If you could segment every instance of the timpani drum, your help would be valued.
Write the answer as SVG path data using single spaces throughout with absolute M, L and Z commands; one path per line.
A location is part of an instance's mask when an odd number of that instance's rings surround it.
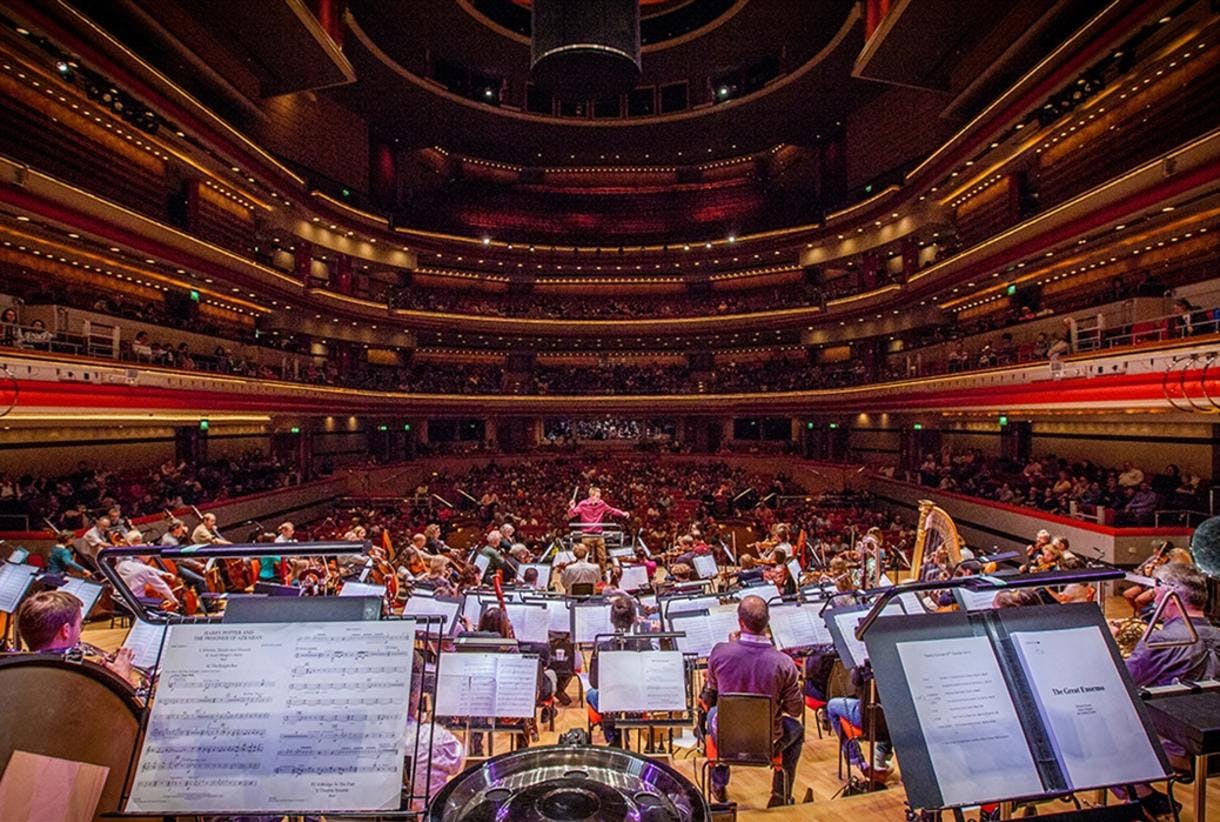
M 571 746 L 548 746 L 507 753 L 470 768 L 452 779 L 432 801 L 425 818 L 433 822 L 494 822 L 505 819 L 514 822 L 547 822 L 554 820 L 613 822 L 704 822 L 712 818 L 706 801 L 696 786 L 667 764 L 618 748 Z
M 94 817 L 117 810 L 139 729 L 140 705 L 131 686 L 108 669 L 92 663 L 69 662 L 54 654 L 13 654 L 0 657 L 0 696 L 4 707 L 0 714 L 0 774 L 6 769 L 15 751 L 108 767 L 109 771 Z M 57 786 L 48 783 L 39 789 L 53 792 Z

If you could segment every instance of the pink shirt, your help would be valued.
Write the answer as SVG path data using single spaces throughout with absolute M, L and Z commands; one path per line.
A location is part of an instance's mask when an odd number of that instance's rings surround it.
M 569 519 L 576 517 L 582 525 L 583 533 L 594 534 L 600 534 L 603 530 L 599 527 L 588 527 L 600 525 L 607 513 L 616 516 L 625 516 L 626 512 L 611 506 L 600 499 L 587 498 L 570 509 L 567 515 Z

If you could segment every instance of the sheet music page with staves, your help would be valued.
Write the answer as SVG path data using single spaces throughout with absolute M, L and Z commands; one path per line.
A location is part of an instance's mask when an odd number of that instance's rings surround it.
M 165 642 L 161 675 L 126 811 L 133 812 L 198 814 L 249 811 L 271 812 L 393 810 L 400 808 L 407 710 L 415 629 L 414 620 L 378 622 L 278 623 L 240 625 L 176 625 Z

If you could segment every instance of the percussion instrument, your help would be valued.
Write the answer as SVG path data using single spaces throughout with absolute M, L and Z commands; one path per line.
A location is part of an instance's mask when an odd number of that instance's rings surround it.
M 547 822 L 551 820 L 580 820 L 658 822 L 708 822 L 711 818 L 710 808 L 696 786 L 668 765 L 632 752 L 614 748 L 571 746 L 534 747 L 494 757 L 452 779 L 433 800 L 425 817 L 433 822 L 477 822 L 510 819 L 514 822 Z
M 33 754 L 108 767 L 109 771 L 94 817 L 117 810 L 132 753 L 139 734 L 139 716 L 141 709 L 131 685 L 102 666 L 87 662 L 73 663 L 53 654 L 14 654 L 0 657 L 0 693 L 4 694 L 5 710 L 0 713 L 0 773 L 6 768 L 15 750 Z

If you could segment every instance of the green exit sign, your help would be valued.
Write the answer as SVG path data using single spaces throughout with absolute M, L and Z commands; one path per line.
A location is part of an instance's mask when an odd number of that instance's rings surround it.
M 206 419 L 201 419 L 199 423 L 199 429 L 202 431 L 209 431 L 209 421 Z
M 298 434 L 301 432 L 301 428 L 298 426 L 294 426 L 290 428 L 290 433 L 293 434 Z
M 199 303 L 201 298 L 200 292 L 196 290 L 192 289 L 189 293 L 190 299 L 194 302 Z
M 913 429 L 917 431 L 924 429 L 922 423 L 918 423 L 918 422 L 913 424 Z
M 999 415 L 998 422 L 1000 427 L 1006 427 L 1010 421 L 1006 415 Z
M 834 430 L 832 429 L 836 429 L 839 427 L 838 423 L 833 423 L 833 422 L 828 424 L 828 428 Z
M 378 426 L 378 431 L 383 432 L 385 432 L 389 430 L 389 426 L 385 424 L 383 424 Z
M 403 430 L 409 432 L 411 429 L 411 425 L 408 423 L 403 425 Z
M 1017 286 L 1015 284 L 1011 284 L 1007 286 L 1006 293 L 1008 296 L 1012 296 L 1016 294 L 1017 290 Z

